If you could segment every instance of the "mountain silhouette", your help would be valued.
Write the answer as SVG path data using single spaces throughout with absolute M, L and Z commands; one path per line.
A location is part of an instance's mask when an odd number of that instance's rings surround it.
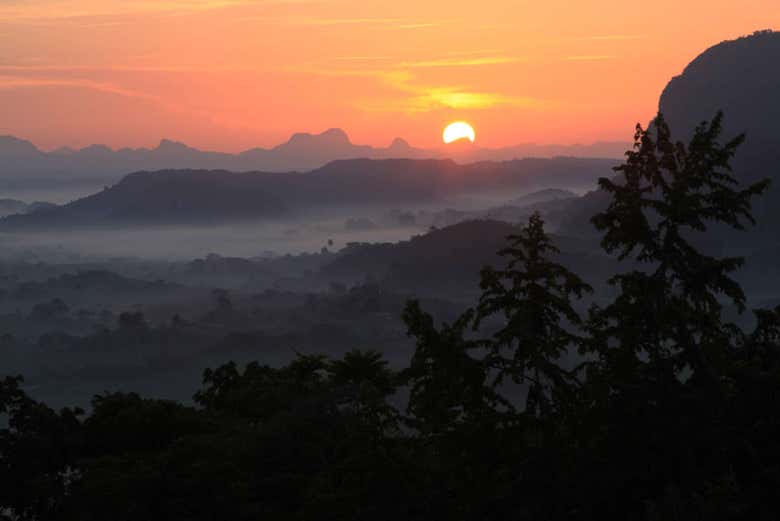
M 17 138 L 12 136 L 0 136 L 0 157 L 7 159 L 16 158 L 21 158 L 28 159 L 35 158 L 42 155 L 42 152 L 35 147 L 32 143 Z
M 275 148 L 278 150 L 282 149 L 305 150 L 317 149 L 319 147 L 328 148 L 351 147 L 353 146 L 347 134 L 341 129 L 335 128 L 331 128 L 318 135 L 306 133 L 297 133 L 292 136 L 288 142 Z
M 405 139 L 401 138 L 395 138 L 390 145 L 389 150 L 407 150 L 411 148 L 410 144 Z
M 780 136 L 775 127 L 780 118 L 780 67 L 780 32 L 760 31 L 751 35 L 720 43 L 706 50 L 692 61 L 679 76 L 672 78 L 660 96 L 659 110 L 664 116 L 675 140 L 687 142 L 698 124 L 713 119 L 720 110 L 724 113 L 722 140 L 727 140 L 744 133 L 747 140 L 738 150 L 732 165 L 741 182 L 746 184 L 767 178 L 774 179 L 769 192 L 754 202 L 754 213 L 759 224 L 754 233 L 733 233 L 727 230 L 716 230 L 713 235 L 723 232 L 722 241 L 736 247 L 739 243 L 755 245 L 756 241 L 770 238 L 774 242 L 780 231 L 780 174 L 776 165 L 780 164 Z M 589 221 L 589 217 L 604 209 L 609 201 L 608 195 L 596 189 L 570 207 L 571 214 L 564 226 L 568 234 L 577 235 L 596 233 Z M 765 239 L 759 239 L 755 233 L 764 235 Z
M 760 225 L 750 234 L 730 233 L 724 230 L 724 240 L 734 245 L 740 244 L 754 246 L 758 243 L 776 242 L 780 228 L 780 171 L 777 166 L 780 162 L 780 135 L 776 129 L 780 116 L 780 32 L 758 31 L 751 35 L 715 45 L 701 54 L 687 66 L 681 75 L 672 79 L 661 96 L 659 106 L 677 139 L 687 139 L 697 124 L 710 119 L 720 110 L 724 113 L 724 138 L 729 139 L 739 134 L 745 133 L 745 142 L 739 149 L 732 165 L 741 182 L 749 183 L 768 178 L 773 179 L 769 191 L 754 203 L 754 215 Z
M 0 230 L 69 228 L 80 226 L 103 226 L 145 224 L 163 225 L 192 223 L 213 224 L 234 221 L 285 217 L 314 210 L 340 210 L 358 207 L 396 207 L 411 203 L 429 203 L 465 195 L 490 194 L 508 198 L 542 188 L 580 186 L 594 186 L 596 178 L 616 164 L 617 160 L 558 158 L 554 159 L 529 159 L 506 162 L 483 162 L 461 166 L 451 160 L 423 160 L 401 159 L 374 160 L 364 159 L 335 161 L 308 173 L 238 173 L 221 170 L 170 170 L 129 174 L 114 186 L 68 204 L 27 215 L 12 215 L 0 221 Z
M 743 133 L 747 135 L 746 148 L 760 147 L 780 141 L 777 130 L 777 123 L 780 119 L 780 66 L 780 32 L 761 31 L 732 41 L 725 41 L 708 49 L 691 62 L 679 76 L 673 78 L 666 87 L 660 97 L 659 110 L 666 118 L 672 130 L 682 139 L 689 137 L 696 125 L 705 120 L 710 120 L 719 111 L 725 112 L 724 133 L 729 136 Z
M 326 280 L 334 280 L 349 284 L 358 282 L 367 278 L 379 281 L 395 291 L 409 291 L 418 294 L 450 294 L 463 291 L 467 293 L 478 287 L 479 272 L 486 265 L 498 266 L 502 262 L 497 254 L 506 244 L 506 237 L 516 232 L 516 226 L 506 222 L 484 218 L 461 222 L 395 243 L 352 244 L 320 269 L 319 276 Z M 562 252 L 556 256 L 568 265 L 577 266 L 595 277 L 610 261 L 604 254 L 588 252 L 578 240 L 564 237 L 555 237 L 555 242 Z
M 49 152 L 41 151 L 31 143 L 11 136 L 0 137 L 0 183 L 40 179 L 50 182 L 68 183 L 75 179 L 96 181 L 92 185 L 113 183 L 129 172 L 174 169 L 192 169 L 277 172 L 308 171 L 321 167 L 335 160 L 356 159 L 397 159 L 454 158 L 462 163 L 482 161 L 504 161 L 527 157 L 548 157 L 561 156 L 597 158 L 604 157 L 609 158 L 620 157 L 628 145 L 624 143 L 563 146 L 553 145 L 546 146 L 526 145 L 496 149 L 484 149 L 473 145 L 461 152 L 450 147 L 427 149 L 413 147 L 405 139 L 397 138 L 386 148 L 354 144 L 344 130 L 333 128 L 318 134 L 296 133 L 287 141 L 272 148 L 254 148 L 235 154 L 200 150 L 170 139 L 162 139 L 156 148 L 123 148 L 114 150 L 104 145 L 96 144 L 77 150 L 65 147 Z

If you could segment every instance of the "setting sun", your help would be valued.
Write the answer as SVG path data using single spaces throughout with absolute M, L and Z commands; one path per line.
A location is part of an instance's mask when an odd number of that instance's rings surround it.
M 445 128 L 443 132 L 443 140 L 446 145 L 462 139 L 467 139 L 473 143 L 476 137 L 475 131 L 471 125 L 461 121 L 452 123 Z

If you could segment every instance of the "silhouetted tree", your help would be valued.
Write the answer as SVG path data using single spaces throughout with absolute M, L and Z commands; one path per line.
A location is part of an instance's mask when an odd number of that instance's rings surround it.
M 79 452 L 83 442 L 78 416 L 84 413 L 79 409 L 64 409 L 58 413 L 45 405 L 30 398 L 21 388 L 23 379 L 19 377 L 8 377 L 0 382 L 0 418 L 7 419 L 7 426 L 0 428 L 0 507 L 15 520 L 28 521 L 58 520 L 62 518 L 72 480 L 78 477 L 76 473 Z
M 738 257 L 717 258 L 702 252 L 696 244 L 694 234 L 706 231 L 707 226 L 720 223 L 738 229 L 753 221 L 750 200 L 767 189 L 769 180 L 740 189 L 729 164 L 745 136 L 740 136 L 722 145 L 718 141 L 721 131 L 722 113 L 710 123 L 699 126 L 689 145 L 673 141 L 663 116 L 659 114 L 649 132 L 637 126 L 634 150 L 628 153 L 627 162 L 614 170 L 622 175 L 619 180 L 601 178 L 600 187 L 614 197 L 608 209 L 592 218 L 595 226 L 605 233 L 601 244 L 608 253 L 618 253 L 620 259 L 631 258 L 647 267 L 646 271 L 637 269 L 613 277 L 610 283 L 620 288 L 620 295 L 613 304 L 599 312 L 608 336 L 618 337 L 620 357 L 646 355 L 656 367 L 664 366 L 676 373 L 686 369 L 701 374 L 716 370 L 721 366 L 732 329 L 721 322 L 722 296 L 732 301 L 740 310 L 744 310 L 745 294 L 731 275 L 745 260 Z
M 383 434 L 396 428 L 398 419 L 395 409 L 387 403 L 387 399 L 396 391 L 395 375 L 387 367 L 387 363 L 380 352 L 352 350 L 346 353 L 342 359 L 331 362 L 327 368 L 330 379 L 340 395 L 339 400 L 341 406 L 347 408 L 360 419 L 363 424 L 375 429 L 378 434 Z
M 409 366 L 403 375 L 410 388 L 410 393 L 407 410 L 413 425 L 425 434 L 436 435 L 450 431 L 465 423 L 478 423 L 495 418 L 495 408 L 501 400 L 490 385 L 487 364 L 471 355 L 479 346 L 478 341 L 466 339 L 465 335 L 474 319 L 474 312 L 470 310 L 460 317 L 452 324 L 443 324 L 440 329 L 436 328 L 433 317 L 421 309 L 418 302 L 413 300 L 407 303 L 403 318 L 408 328 L 409 335 L 416 339 L 417 346 Z
M 696 236 L 716 224 L 739 229 L 752 222 L 751 199 L 766 189 L 768 181 L 741 188 L 729 165 L 743 137 L 719 144 L 722 115 L 698 127 L 689 144 L 676 142 L 660 113 L 648 132 L 637 126 L 634 150 L 628 153 L 626 163 L 616 168 L 619 179 L 600 179 L 601 188 L 614 197 L 609 207 L 592 220 L 603 233 L 603 249 L 635 263 L 633 268 L 610 279 L 619 293 L 612 304 L 591 310 L 589 328 L 592 336 L 589 351 L 596 360 L 588 365 L 587 401 L 594 406 L 583 413 L 589 429 L 601 433 L 592 446 L 592 452 L 608 464 L 600 476 L 603 493 L 592 489 L 590 517 L 606 510 L 664 518 L 675 512 L 685 518 L 699 518 L 709 509 L 723 512 L 716 500 L 727 497 L 713 492 L 733 480 L 733 460 L 725 456 L 734 446 L 724 414 L 732 400 L 727 379 L 733 367 L 733 353 L 740 330 L 723 319 L 724 298 L 741 311 L 745 306 L 745 295 L 731 274 L 743 264 L 742 258 L 713 256 L 702 251 Z
M 507 266 L 499 271 L 489 266 L 482 269 L 480 286 L 482 290 L 473 327 L 478 328 L 486 319 L 496 315 L 501 315 L 503 325 L 484 345 L 489 350 L 488 365 L 495 373 L 494 386 L 500 386 L 506 378 L 515 383 L 530 386 L 525 408 L 529 414 L 549 416 L 562 413 L 561 409 L 571 406 L 578 382 L 576 368 L 564 366 L 573 364 L 571 360 L 566 360 L 577 348 L 580 340 L 575 331 L 581 324 L 581 318 L 574 309 L 571 300 L 593 290 L 576 275 L 549 258 L 559 252 L 545 232 L 542 217 L 538 213 L 533 215 L 519 233 L 508 237 L 509 245 L 498 254 L 509 259 Z
M 118 322 L 118 328 L 123 331 L 136 331 L 148 329 L 148 325 L 142 312 L 124 312 L 119 315 Z

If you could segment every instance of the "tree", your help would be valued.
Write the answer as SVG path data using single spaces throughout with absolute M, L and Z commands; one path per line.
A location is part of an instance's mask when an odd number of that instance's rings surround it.
M 59 413 L 29 397 L 21 388 L 22 377 L 8 377 L 0 382 L 0 415 L 7 417 L 7 426 L 0 430 L 0 512 L 11 515 L 11 519 L 22 521 L 43 521 L 61 519 L 66 503 L 83 443 L 81 425 L 78 417 L 84 413 L 79 409 L 64 409 Z
M 751 211 L 751 199 L 767 190 L 769 180 L 740 189 L 729 162 L 744 139 L 742 135 L 722 145 L 718 141 L 723 126 L 720 112 L 711 123 L 699 125 L 689 145 L 672 141 L 670 129 L 660 113 L 649 132 L 637 126 L 634 150 L 628 153 L 626 163 L 614 169 L 621 175 L 620 180 L 601 178 L 598 184 L 614 198 L 607 210 L 595 216 L 592 223 L 603 233 L 602 247 L 609 253 L 617 253 L 621 260 L 631 258 L 648 269 L 636 269 L 612 277 L 610 283 L 619 288 L 620 294 L 613 304 L 598 312 L 607 337 L 617 338 L 621 357 L 632 355 L 638 359 L 645 355 L 659 371 L 664 366 L 675 374 L 688 370 L 701 376 L 721 368 L 733 328 L 721 324 L 722 296 L 730 300 L 741 310 L 745 308 L 745 296 L 740 286 L 730 275 L 745 262 L 741 257 L 715 257 L 702 252 L 695 242 L 695 235 L 705 232 L 708 225 L 721 224 L 740 230 L 748 223 L 754 223 Z
M 124 331 L 146 331 L 149 327 L 145 319 L 143 312 L 122 312 L 119 316 L 117 323 L 118 325 L 118 329 Z
M 484 361 L 474 358 L 471 353 L 479 347 L 479 342 L 465 338 L 465 334 L 474 318 L 474 311 L 468 310 L 452 324 L 444 324 L 437 330 L 432 316 L 421 309 L 417 300 L 411 300 L 407 304 L 402 317 L 408 328 L 408 334 L 416 339 L 417 345 L 409 366 L 403 373 L 404 381 L 411 387 L 407 409 L 410 416 L 410 422 L 425 435 L 438 435 L 450 432 L 464 424 L 479 423 L 494 418 L 495 406 L 501 401 L 488 382 L 488 368 Z
M 575 332 L 582 322 L 572 303 L 573 299 L 593 290 L 575 274 L 549 258 L 559 252 L 545 232 L 542 217 L 536 212 L 518 234 L 508 237 L 509 245 L 498 254 L 509 259 L 507 266 L 499 271 L 489 266 L 482 269 L 480 286 L 482 290 L 474 323 L 475 330 L 488 318 L 500 315 L 504 323 L 484 345 L 489 351 L 487 364 L 495 374 L 494 386 L 500 386 L 506 378 L 517 384 L 530 385 L 525 408 L 529 414 L 548 416 L 561 413 L 561 409 L 571 405 L 578 381 L 575 368 L 564 368 L 565 358 L 578 347 L 580 340 Z
M 632 268 L 609 279 L 618 295 L 606 308 L 593 307 L 589 319 L 587 382 L 584 392 L 589 407 L 581 412 L 584 431 L 591 433 L 590 453 L 583 454 L 582 468 L 600 466 L 599 488 L 588 489 L 585 475 L 581 475 L 591 510 L 584 513 L 592 517 L 605 510 L 620 511 L 634 516 L 698 518 L 711 511 L 726 517 L 731 495 L 740 493 L 734 486 L 735 430 L 727 417 L 734 400 L 731 381 L 739 329 L 723 318 L 724 301 L 744 311 L 746 298 L 732 274 L 744 263 L 740 257 L 719 257 L 705 252 L 701 235 L 714 226 L 739 230 L 752 223 L 751 200 L 768 188 L 767 180 L 741 189 L 730 163 L 743 137 L 720 144 L 722 114 L 698 127 L 690 143 L 674 142 L 663 116 L 659 114 L 649 131 L 637 126 L 634 148 L 623 165 L 616 168 L 619 179 L 600 179 L 600 187 L 613 197 L 608 209 L 592 218 L 595 225 L 603 233 L 602 248 L 632 263 Z
M 353 350 L 346 353 L 342 359 L 332 361 L 328 367 L 329 377 L 337 392 L 340 404 L 350 410 L 364 425 L 374 429 L 377 434 L 383 434 L 390 430 L 397 428 L 397 411 L 387 403 L 387 398 L 396 391 L 395 375 L 387 367 L 387 363 L 380 352 Z

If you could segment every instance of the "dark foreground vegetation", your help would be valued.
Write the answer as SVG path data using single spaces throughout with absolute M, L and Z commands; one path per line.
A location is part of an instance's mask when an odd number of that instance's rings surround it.
M 227 364 L 206 372 L 192 406 L 126 394 L 97 395 L 89 412 L 69 408 L 58 412 L 30 398 L 14 376 L 0 383 L 0 409 L 8 423 L 0 432 L 0 504 L 7 519 L 149 520 L 364 519 L 411 520 L 620 520 L 778 519 L 776 492 L 780 484 L 780 310 L 755 310 L 755 327 L 747 332 L 723 318 L 726 305 L 745 309 L 745 294 L 732 277 L 742 259 L 714 257 L 697 247 L 697 236 L 713 225 L 739 229 L 752 224 L 751 201 L 768 187 L 766 182 L 741 187 L 729 165 L 742 139 L 720 144 L 721 117 L 700 127 L 689 144 L 675 143 L 661 116 L 647 132 L 638 127 L 635 147 L 614 178 L 600 181 L 612 204 L 593 218 L 605 251 L 622 259 L 625 269 L 612 277 L 614 299 L 579 313 L 592 290 L 587 283 L 553 260 L 556 249 L 537 215 L 507 240 L 504 269 L 483 269 L 479 301 L 452 323 L 439 324 L 413 300 L 402 313 L 417 348 L 407 368 L 393 372 L 377 351 L 352 351 L 340 359 L 303 355 L 284 367 Z

